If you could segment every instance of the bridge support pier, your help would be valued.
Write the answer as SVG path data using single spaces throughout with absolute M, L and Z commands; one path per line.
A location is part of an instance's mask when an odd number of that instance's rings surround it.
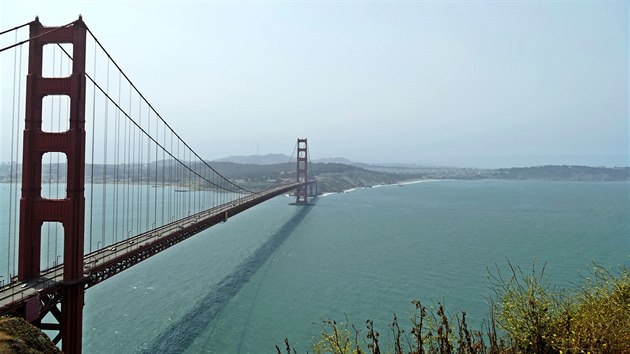
M 82 283 L 70 285 L 64 286 L 63 292 L 63 296 L 61 304 L 61 325 L 60 329 L 63 353 L 81 353 L 82 349 L 82 327 L 83 317 L 84 295 L 85 290 Z
M 18 280 L 29 280 L 39 278 L 41 269 L 40 259 L 41 237 L 41 227 L 44 222 L 60 222 L 64 227 L 63 284 L 60 296 L 55 297 L 61 304 L 60 325 L 44 325 L 48 329 L 59 328 L 63 351 L 67 354 L 81 353 L 83 296 L 84 292 L 82 281 L 83 276 L 85 200 L 84 195 L 85 153 L 85 100 L 86 82 L 85 73 L 86 27 L 81 18 L 66 27 L 43 27 L 37 18 L 30 25 L 29 62 L 26 90 L 26 107 L 22 177 L 22 193 L 20 204 Z M 42 156 L 49 152 L 65 153 L 67 160 L 67 182 L 65 199 L 46 199 L 41 197 L 42 183 Z M 42 100 L 47 95 L 66 95 L 70 100 L 69 130 L 65 132 L 42 132 Z M 68 77 L 43 77 L 43 46 L 49 44 L 55 44 L 72 43 L 72 74 Z M 38 302 L 39 317 L 33 323 L 41 326 L 41 320 L 45 313 L 56 311 Z M 27 314 L 27 319 L 34 317 L 31 309 Z M 58 302 L 50 306 L 55 307 Z

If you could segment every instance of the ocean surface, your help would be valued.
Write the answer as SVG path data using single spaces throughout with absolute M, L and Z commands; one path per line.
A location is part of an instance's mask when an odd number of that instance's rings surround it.
M 448 314 L 465 309 L 470 324 L 475 328 L 488 314 L 487 298 L 493 294 L 486 274 L 497 265 L 503 272 L 509 272 L 508 261 L 526 271 L 546 265 L 546 273 L 555 284 L 569 288 L 580 282 L 581 274 L 587 275 L 594 262 L 604 267 L 630 266 L 630 182 L 556 182 L 534 181 L 450 181 L 446 180 L 364 189 L 317 198 L 312 206 L 291 206 L 292 198 L 280 196 L 236 216 L 90 289 L 86 295 L 84 313 L 84 353 L 275 353 L 275 345 L 282 347 L 285 336 L 299 352 L 304 353 L 321 331 L 321 319 L 349 320 L 362 330 L 366 319 L 373 319 L 382 343 L 388 339 L 388 325 L 396 313 L 403 328 L 409 328 L 413 298 L 426 305 L 446 304 Z

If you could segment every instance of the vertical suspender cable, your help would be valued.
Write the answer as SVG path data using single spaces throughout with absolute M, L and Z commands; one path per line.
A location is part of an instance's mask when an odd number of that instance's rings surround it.
M 91 253 L 93 247 L 93 215 L 94 193 L 94 162 L 95 134 L 96 129 L 95 125 L 96 103 L 96 89 L 97 88 L 93 87 L 92 112 L 92 125 L 91 148 L 90 189 L 90 226 L 89 234 L 90 244 L 89 248 Z M 93 74 L 96 80 L 97 71 L 96 73 L 96 58 L 97 50 L 96 43 L 94 43 L 94 55 Z
M 169 212 L 168 219 L 169 217 L 169 222 L 173 220 L 174 215 L 173 206 L 174 190 L 174 186 L 173 182 L 174 180 L 173 167 L 175 162 L 173 158 L 169 163 L 169 179 L 170 183 L 169 196 Z M 173 132 L 171 132 L 170 135 L 170 150 L 172 153 L 173 149 Z
M 128 187 L 129 183 L 127 154 L 129 145 L 128 146 L 127 128 L 129 121 L 125 118 L 123 126 L 124 130 L 123 135 L 123 148 L 122 159 L 123 169 L 124 183 L 122 187 L 122 216 L 121 225 L 122 239 L 126 238 L 128 228 L 127 209 Z
M 143 166 L 143 157 L 142 150 L 143 146 L 142 141 L 143 143 L 142 130 L 138 129 L 138 169 L 139 173 L 138 182 L 138 195 L 137 201 L 138 211 L 136 217 L 138 221 L 138 233 L 141 233 L 143 231 L 142 226 L 142 219 L 141 215 L 142 211 L 142 180 L 143 176 L 142 172 Z M 139 124 L 141 127 L 142 121 L 142 102 L 140 96 L 139 98 L 138 104 L 139 108 L 138 116 L 139 118 Z
M 115 149 L 114 166 L 115 171 L 114 176 L 114 210 L 113 225 L 114 243 L 118 241 L 118 233 L 119 211 L 119 166 L 120 144 L 120 110 L 116 110 L 115 125 L 115 144 L 114 151 Z M 119 71 L 118 80 L 118 101 L 120 105 L 121 99 L 121 75 Z
M 105 96 L 104 113 L 103 145 L 103 178 L 101 182 L 103 184 L 102 189 L 102 219 L 101 226 L 102 232 L 101 241 L 101 245 L 103 248 L 106 244 L 106 236 L 105 238 L 106 231 L 107 199 L 108 195 L 107 188 L 107 165 L 108 131 L 108 120 L 109 100 Z M 106 77 L 106 96 L 109 95 L 109 83 L 110 65 L 108 60 L 107 64 Z
M 155 182 L 154 195 L 154 227 L 158 226 L 157 225 L 157 201 L 158 171 L 158 146 L 156 142 L 155 151 L 155 179 L 154 184 Z M 157 116 L 156 117 L 156 124 L 155 122 L 156 130 L 156 140 L 159 139 L 159 128 Z
M 146 206 L 146 216 L 147 230 L 150 226 L 149 222 L 150 206 L 150 183 L 152 174 L 150 173 L 151 165 L 151 160 L 150 162 L 151 154 L 151 147 L 150 140 L 147 135 L 147 182 L 146 189 L 147 187 Z M 147 121 L 148 126 L 147 131 L 150 136 L 150 110 L 148 110 L 148 114 Z
M 16 122 L 17 120 L 16 129 L 16 136 L 15 161 L 16 161 L 15 168 L 15 175 L 17 179 L 18 173 L 19 150 L 20 142 L 20 136 L 19 132 L 20 128 L 20 122 L 19 118 L 21 114 L 20 111 L 20 102 L 19 95 L 22 90 L 21 88 L 22 70 L 22 46 L 20 46 L 19 51 L 18 88 L 17 109 Z M 17 274 L 15 269 L 16 263 L 16 258 L 18 243 L 17 236 L 18 238 L 18 233 L 17 229 L 18 225 L 18 201 L 17 197 L 18 193 L 17 184 L 17 180 L 14 187 L 15 189 L 15 197 L 14 201 L 15 205 L 14 210 L 14 231 L 13 235 L 14 239 L 13 246 L 13 270 L 12 274 Z
M 181 217 L 181 210 L 180 206 L 181 202 L 181 196 L 180 198 L 181 193 L 177 193 L 179 194 L 176 194 L 176 210 L 175 212 L 178 219 Z M 181 170 L 179 164 L 176 167 L 177 181 L 176 179 L 177 184 L 176 185 L 178 189 L 180 189 L 181 181 Z M 181 161 L 180 152 L 180 141 L 178 138 L 177 143 L 177 159 Z
M 130 155 L 131 173 L 131 177 L 134 183 L 131 185 L 132 193 L 130 203 L 131 215 L 131 229 L 136 228 L 136 233 L 138 233 L 138 226 L 136 221 L 137 205 L 135 197 L 136 197 L 137 176 L 136 169 L 136 162 L 134 161 L 136 149 L 136 135 L 134 133 L 130 122 L 130 136 L 132 136 L 132 151 Z M 132 113 L 131 107 L 132 103 L 130 103 L 130 114 Z M 130 91 L 130 102 L 132 97 Z
M 195 195 L 194 208 L 195 213 L 201 211 L 200 204 L 199 206 L 200 199 L 199 195 L 200 195 L 202 180 L 198 179 L 197 180 L 195 191 Z M 196 170 L 200 170 L 201 169 L 196 167 Z
M 129 237 L 130 234 L 133 228 L 133 224 L 131 220 L 131 214 L 133 208 L 131 204 L 132 197 L 131 197 L 133 189 L 131 187 L 132 180 L 131 176 L 133 172 L 133 168 L 131 156 L 132 156 L 132 142 L 131 135 L 132 137 L 131 123 L 128 118 L 125 132 L 128 140 L 126 146 L 127 153 L 126 156 L 126 172 L 127 182 L 125 187 L 127 192 L 126 195 L 126 222 L 125 238 Z M 129 111 L 131 115 L 132 103 L 132 93 L 131 86 L 129 86 Z
M 213 203 L 212 207 L 218 206 L 219 203 L 218 202 L 219 193 L 220 189 L 218 188 L 217 181 L 217 174 L 215 173 L 212 174 L 212 179 L 215 186 L 217 186 L 216 188 L 212 188 L 216 190 L 214 190 Z
M 14 151 L 14 141 L 17 135 L 17 131 L 15 128 L 16 121 L 18 118 L 15 114 L 15 108 L 16 104 L 15 101 L 17 95 L 19 98 L 19 92 L 16 96 L 16 75 L 18 75 L 16 68 L 17 66 L 17 50 L 14 50 L 14 57 L 13 93 L 12 102 L 11 136 L 10 161 L 10 181 L 9 196 L 8 231 L 7 266 L 7 277 L 8 275 L 7 284 L 11 281 L 9 273 L 11 273 L 12 248 L 11 243 L 13 236 L 12 227 L 15 227 L 15 223 L 12 223 L 13 216 L 12 215 L 12 211 L 17 214 L 17 210 L 13 211 L 13 206 L 14 202 L 17 198 L 17 192 L 15 196 L 13 196 L 13 185 L 15 184 L 17 190 L 17 175 L 15 175 L 16 182 L 14 182 L 13 169 L 14 161 L 13 155 Z M 15 32 L 15 41 L 17 44 L 17 29 Z M 15 164 L 17 164 L 17 157 L 15 160 Z
M 166 223 L 164 218 L 165 212 L 166 201 L 165 200 L 165 165 L 166 161 L 165 160 L 165 149 L 162 149 L 162 187 L 161 194 L 162 192 L 161 203 L 162 207 L 161 224 L 165 224 Z M 163 146 L 166 146 L 166 130 L 167 129 L 163 128 Z
M 189 168 L 188 173 L 188 181 L 189 185 L 188 189 L 188 193 L 186 193 L 188 201 L 188 210 L 187 215 L 190 216 L 191 214 L 191 204 L 192 198 L 190 194 L 192 193 L 191 188 L 194 188 L 192 177 L 192 175 Z M 187 151 L 189 152 L 188 156 L 189 160 L 191 157 L 190 150 Z M 192 161 L 188 162 L 192 165 Z M 194 169 L 194 164 L 193 167 Z

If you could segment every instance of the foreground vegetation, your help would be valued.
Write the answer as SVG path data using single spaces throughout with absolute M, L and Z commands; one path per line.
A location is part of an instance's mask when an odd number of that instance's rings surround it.
M 436 307 L 426 307 L 419 301 L 413 301 L 415 312 L 411 319 L 411 327 L 407 330 L 401 329 L 396 315 L 388 327 L 387 342 L 378 340 L 382 336 L 376 330 L 372 321 L 366 321 L 365 331 L 361 331 L 347 320 L 339 323 L 333 320 L 323 320 L 320 337 L 313 340 L 312 351 L 316 353 L 354 354 L 371 353 L 419 354 L 424 353 L 630 353 L 630 271 L 626 266 L 614 271 L 595 266 L 591 275 L 584 278 L 582 284 L 571 292 L 550 286 L 544 267 L 539 272 L 533 266 L 531 272 L 524 273 L 521 269 L 510 264 L 510 274 L 505 278 L 498 269 L 488 274 L 495 293 L 490 302 L 491 311 L 489 320 L 483 323 L 480 329 L 468 329 L 465 312 L 449 317 L 441 303 Z M 276 345 L 277 352 L 296 353 L 286 338 L 282 349 Z
M 18 317 L 0 317 L 0 353 L 6 354 L 39 353 L 62 353 L 44 333 L 23 319 Z

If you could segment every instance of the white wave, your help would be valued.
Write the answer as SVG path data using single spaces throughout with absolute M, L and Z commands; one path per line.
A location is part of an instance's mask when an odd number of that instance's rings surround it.
M 407 185 L 420 183 L 435 182 L 441 181 L 442 180 L 432 179 L 424 179 L 422 180 L 418 180 L 408 181 L 397 183 L 400 185 Z

